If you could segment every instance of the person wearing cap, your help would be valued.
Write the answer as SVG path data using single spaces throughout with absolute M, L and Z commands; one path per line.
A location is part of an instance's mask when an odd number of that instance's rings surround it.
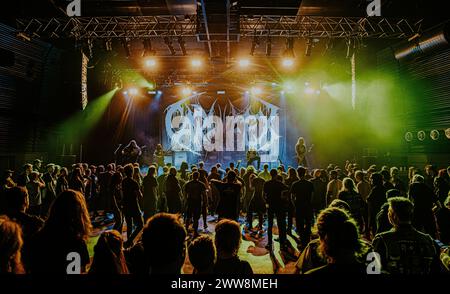
M 42 160 L 38 159 L 35 159 L 33 162 L 33 171 L 35 171 L 39 173 L 40 173 L 41 168 L 42 164 Z
M 16 184 L 13 180 L 12 177 L 14 171 L 7 169 L 9 170 L 5 170 L 4 175 L 2 179 L 2 188 L 11 188 L 17 185 Z
M 45 183 L 43 183 L 38 172 L 34 171 L 30 173 L 30 181 L 26 184 L 26 188 L 29 194 L 29 213 L 33 215 L 40 216 L 42 212 L 42 191 L 45 187 Z

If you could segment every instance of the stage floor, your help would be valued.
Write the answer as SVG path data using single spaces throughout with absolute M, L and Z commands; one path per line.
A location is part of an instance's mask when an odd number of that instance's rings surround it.
M 249 262 L 255 274 L 269 274 L 278 273 L 276 274 L 293 273 L 295 270 L 295 264 L 299 254 L 296 241 L 297 235 L 287 237 L 291 247 L 288 252 L 281 252 L 279 249 L 279 242 L 273 241 L 273 255 L 265 247 L 267 243 L 267 233 L 260 235 L 252 235 L 248 232 L 244 232 L 244 217 L 240 217 L 239 221 L 243 231 L 241 247 L 238 254 L 241 259 Z M 98 217 L 93 221 L 94 229 L 92 235 L 88 241 L 88 249 L 91 259 L 93 256 L 94 248 L 99 236 L 103 231 L 111 229 L 114 223 L 111 213 L 106 216 L 102 215 Z M 200 229 L 199 233 L 214 236 L 215 226 L 217 222 L 215 218 L 208 216 L 208 228 L 205 233 Z M 188 274 L 192 273 L 193 269 L 187 256 L 182 271 L 182 272 Z M 278 231 L 275 220 L 273 231 L 273 239 L 278 238 Z M 126 227 L 124 224 L 123 233 L 124 239 L 126 239 Z M 199 228 L 203 228 L 203 220 L 199 221 Z M 257 225 L 257 219 L 253 223 Z

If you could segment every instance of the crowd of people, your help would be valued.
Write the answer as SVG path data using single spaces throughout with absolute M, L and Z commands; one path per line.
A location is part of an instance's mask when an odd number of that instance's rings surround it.
M 380 167 L 374 165 L 363 171 L 356 163 L 346 162 L 342 169 L 331 164 L 327 168 L 310 170 L 304 166 L 272 169 L 266 163 L 260 171 L 251 165 L 239 169 L 231 162 L 224 170 L 219 162 L 207 171 L 203 162 L 190 165 L 184 162 L 178 170 L 169 164 L 163 166 L 151 165 L 143 177 L 139 164 L 97 166 L 81 163 L 66 168 L 50 163 L 43 167 L 40 159 L 24 165 L 22 172 L 6 171 L 2 181 L 0 196 L 0 273 L 67 273 L 68 254 L 76 252 L 80 259 L 80 272 L 134 274 L 180 273 L 187 256 L 196 274 L 253 274 L 252 266 L 238 256 L 243 232 L 253 235 L 268 235 L 267 250 L 271 254 L 274 249 L 273 242 L 279 242 L 281 251 L 289 251 L 292 245 L 287 236 L 296 241 L 299 254 L 295 272 L 302 274 L 341 273 L 367 274 L 369 269 L 389 274 L 422 274 L 443 273 L 450 270 L 450 259 L 448 247 L 450 243 L 450 168 L 438 170 L 430 164 L 422 171 L 412 167 L 405 178 L 397 167 Z M 92 220 L 106 211 L 114 215 L 113 228 L 102 233 L 95 246 L 92 261 L 87 248 L 87 241 L 92 232 Z M 272 233 L 275 222 L 279 237 L 274 239 Z M 215 223 L 213 237 L 208 226 L 209 222 Z M 375 268 L 367 263 L 375 256 Z

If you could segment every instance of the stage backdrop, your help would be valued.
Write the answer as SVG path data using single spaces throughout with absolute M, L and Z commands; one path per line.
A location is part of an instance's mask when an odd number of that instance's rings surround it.
M 229 98 L 219 97 L 212 97 L 204 93 L 199 93 L 179 100 L 165 108 L 163 119 L 163 129 L 162 140 L 164 149 L 172 152 L 172 164 L 179 166 L 183 160 L 190 162 L 204 161 L 207 167 L 219 162 L 227 164 L 232 161 L 242 160 L 242 166 L 246 166 L 246 152 L 251 149 L 259 152 L 261 159 L 261 163 L 268 163 L 272 166 L 277 165 L 285 157 L 286 127 L 284 111 L 280 107 L 258 98 L 247 98 L 248 104 L 240 107 Z

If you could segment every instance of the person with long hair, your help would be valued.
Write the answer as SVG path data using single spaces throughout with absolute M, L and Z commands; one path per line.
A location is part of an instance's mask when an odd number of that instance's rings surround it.
M 62 167 L 60 171 L 57 179 L 56 186 L 56 195 L 58 195 L 69 188 L 68 175 L 68 171 L 66 167 Z
M 361 231 L 364 229 L 366 210 L 366 203 L 362 197 L 357 191 L 354 181 L 350 178 L 345 178 L 343 181 L 343 186 L 341 190 L 338 195 L 338 199 L 345 201 L 350 207 L 350 212 L 353 217 L 357 222 Z
M 84 186 L 82 173 L 81 168 L 77 167 L 72 171 L 71 177 L 69 181 L 69 188 L 73 190 L 81 192 L 84 196 Z
M 21 251 L 23 244 L 22 235 L 22 231 L 20 225 L 11 220 L 5 216 L 0 216 L 0 274 L 11 273 L 16 274 L 20 274 L 25 273 L 22 263 L 21 258 Z
M 303 166 L 306 167 L 307 165 L 306 156 L 307 150 L 304 138 L 303 137 L 299 137 L 297 142 L 295 146 L 296 156 L 297 162 L 299 166 Z
M 80 259 L 80 273 L 85 272 L 86 268 L 90 261 L 86 242 L 90 234 L 92 227 L 84 197 L 81 192 L 69 189 L 60 194 L 51 205 L 48 217 L 43 227 L 32 239 L 27 247 L 27 256 L 31 266 L 26 270 L 32 273 L 67 273 L 70 261 L 68 261 L 69 253 L 78 255 Z
M 366 274 L 366 267 L 360 257 L 364 255 L 368 250 L 368 246 L 364 243 L 359 234 L 357 224 L 349 214 L 343 209 L 332 207 L 324 210 L 319 214 L 316 225 L 317 232 L 319 236 L 319 244 L 318 248 L 320 255 L 326 259 L 327 264 L 318 268 L 309 271 L 305 274 L 356 274 L 361 275 Z
M 89 270 L 89 274 L 106 274 L 110 275 L 119 274 L 128 274 L 129 272 L 126 263 L 124 254 L 123 241 L 122 236 L 119 232 L 115 230 L 106 231 L 101 234 L 94 248 L 94 255 L 93 259 L 92 264 Z
M 125 146 L 121 153 L 123 157 L 123 163 L 127 164 L 129 163 L 133 163 L 137 162 L 139 158 L 142 154 L 142 150 L 141 149 L 137 144 L 135 140 L 131 140 L 127 146 Z

